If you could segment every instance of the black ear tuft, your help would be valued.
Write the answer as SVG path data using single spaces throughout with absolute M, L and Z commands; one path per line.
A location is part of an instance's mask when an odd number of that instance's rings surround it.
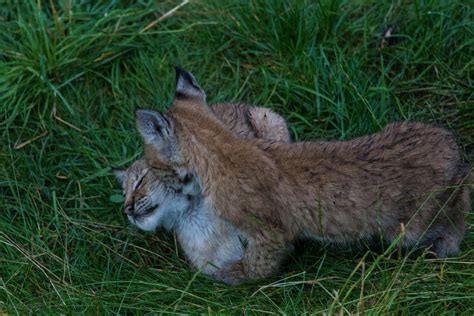
M 204 103 L 206 99 L 205 93 L 202 89 L 197 82 L 194 76 L 189 72 L 182 68 L 175 66 L 176 76 L 176 90 L 175 97 L 178 99 L 186 99 L 193 98 Z
M 201 89 L 197 83 L 196 80 L 192 74 L 184 69 L 178 66 L 175 67 L 176 75 L 176 84 L 178 84 L 178 81 L 180 78 L 197 89 Z

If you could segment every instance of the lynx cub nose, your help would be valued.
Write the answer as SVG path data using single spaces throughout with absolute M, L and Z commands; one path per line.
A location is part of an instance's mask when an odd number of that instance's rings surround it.
M 126 213 L 124 214 L 131 215 L 134 213 L 134 209 L 133 204 L 128 204 L 130 205 L 125 206 L 124 212 Z

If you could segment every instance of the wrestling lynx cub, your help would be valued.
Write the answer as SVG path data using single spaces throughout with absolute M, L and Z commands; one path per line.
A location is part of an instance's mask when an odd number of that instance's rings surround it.
M 194 267 L 202 269 L 203 273 L 212 275 L 220 268 L 242 259 L 244 251 L 239 231 L 231 225 L 217 217 L 205 207 L 203 198 L 197 185 L 191 178 L 175 176 L 166 178 L 166 184 L 156 177 L 152 168 L 146 164 L 145 159 L 138 159 L 126 170 L 115 170 L 114 173 L 122 185 L 126 199 L 125 204 L 125 211 L 131 223 L 144 230 L 151 231 L 158 227 L 163 227 L 168 230 L 174 230 L 180 244 L 189 260 Z M 256 137 L 288 143 L 290 139 L 285 120 L 279 115 L 269 109 L 235 104 L 217 104 L 212 107 L 213 113 L 232 131 L 241 137 L 250 139 Z M 183 193 L 184 190 L 193 195 Z
M 190 72 L 177 68 L 177 87 L 173 106 L 165 113 L 148 110 L 136 110 L 137 127 L 144 140 L 146 161 L 161 172 L 188 172 L 197 178 L 204 194 L 204 202 L 215 215 L 233 224 L 248 241 L 243 259 L 221 270 L 219 276 L 225 281 L 233 284 L 274 274 L 278 269 L 289 246 L 297 237 L 323 238 L 332 241 L 342 241 L 381 236 L 388 242 L 393 241 L 404 226 L 403 247 L 431 246 L 439 257 L 455 255 L 463 238 L 465 213 L 469 210 L 469 167 L 462 163 L 453 135 L 446 130 L 419 123 L 397 123 L 389 125 L 379 133 L 348 141 L 330 142 L 320 141 L 283 144 L 256 139 L 246 140 L 237 137 L 226 129 L 207 106 L 205 94 Z
M 132 197 L 128 205 L 126 201 L 125 211 L 130 222 L 145 231 L 152 231 L 159 227 L 175 231 L 178 240 L 187 258 L 195 268 L 202 269 L 203 274 L 214 275 L 218 269 L 241 259 L 245 250 L 239 237 L 239 231 L 231 225 L 218 218 L 204 206 L 202 196 L 192 196 L 170 187 L 170 183 L 165 184 L 155 176 L 153 170 L 146 163 L 144 159 L 138 159 L 126 170 L 118 170 L 114 173 L 122 184 L 125 196 Z M 177 183 L 180 181 L 176 178 Z

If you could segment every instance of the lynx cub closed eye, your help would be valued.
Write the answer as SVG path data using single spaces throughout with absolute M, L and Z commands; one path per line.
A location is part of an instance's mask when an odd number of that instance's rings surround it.
M 125 197 L 124 206 L 124 210 L 130 222 L 142 229 L 148 231 L 152 231 L 157 227 L 162 225 L 164 226 L 171 225 L 172 218 L 173 213 L 189 208 L 189 202 L 185 195 L 177 195 L 175 191 L 164 185 L 142 158 L 135 162 L 126 170 L 122 170 L 114 172 L 118 180 L 122 182 Z

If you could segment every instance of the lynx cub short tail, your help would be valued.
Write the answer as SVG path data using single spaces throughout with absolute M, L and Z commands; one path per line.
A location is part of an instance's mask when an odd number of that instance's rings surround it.
M 152 231 L 159 227 L 175 231 L 179 242 L 191 264 L 196 268 L 201 269 L 205 274 L 213 275 L 221 268 L 241 260 L 244 252 L 243 242 L 244 238 L 239 235 L 239 231 L 229 223 L 219 218 L 204 205 L 204 200 L 197 182 L 187 175 L 179 174 L 168 176 L 163 180 L 157 177 L 154 170 L 142 159 L 138 159 L 127 170 L 115 170 L 114 173 L 122 185 L 125 197 L 125 205 L 124 209 L 130 222 L 145 231 Z M 290 138 L 285 120 L 279 115 L 267 108 L 253 107 L 241 104 L 217 104 L 212 107 L 213 113 L 232 131 L 240 137 L 249 139 L 258 137 L 272 141 L 289 142 Z
M 305 237 L 321 238 L 336 242 L 381 236 L 389 243 L 398 236 L 403 223 L 404 229 L 403 247 L 429 246 L 441 257 L 456 254 L 463 238 L 465 213 L 469 210 L 469 169 L 462 161 L 453 135 L 446 130 L 419 123 L 391 123 L 379 133 L 342 142 L 329 142 L 321 141 L 284 144 L 253 139 L 243 139 L 230 132 L 206 105 L 206 97 L 193 75 L 177 67 L 177 86 L 173 106 L 165 113 L 148 110 L 137 110 L 136 115 L 137 127 L 145 142 L 145 157 L 149 165 L 164 172 L 186 170 L 194 175 L 202 189 L 204 202 L 215 215 L 239 229 L 248 241 L 244 256 L 241 260 L 221 270 L 219 277 L 225 281 L 233 284 L 274 274 L 279 268 L 289 246 L 296 238 Z

